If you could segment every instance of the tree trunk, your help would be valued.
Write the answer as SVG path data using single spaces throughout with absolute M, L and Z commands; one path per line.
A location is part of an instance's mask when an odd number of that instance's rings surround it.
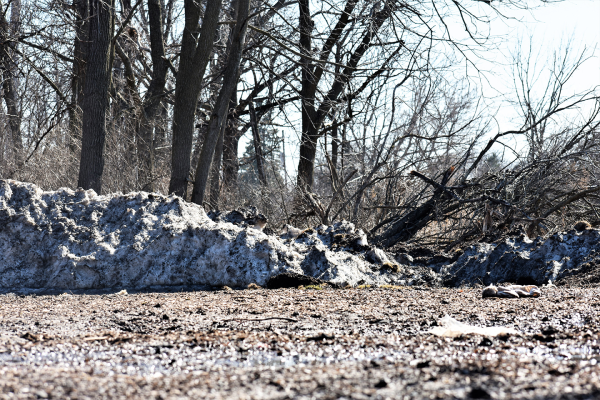
M 237 127 L 236 115 L 229 114 L 224 133 L 223 158 L 223 186 L 227 192 L 231 192 L 237 188 L 237 182 L 239 167 L 238 157 L 239 133 Z M 230 104 L 231 109 L 235 109 L 237 105 L 237 93 L 234 91 Z
M 217 210 L 219 209 L 219 202 L 221 187 L 220 175 L 224 144 L 224 136 L 227 129 L 228 123 L 232 117 L 230 114 L 234 106 L 235 108 L 237 97 L 237 91 L 234 90 L 230 99 L 228 115 L 221 128 L 218 141 L 215 150 L 212 161 L 210 175 L 210 194 L 209 203 L 211 208 Z M 238 6 L 238 0 L 231 0 L 229 12 L 232 20 L 235 20 Z M 231 48 L 231 44 L 234 39 L 235 30 L 231 29 L 229 33 L 227 44 L 228 48 Z
M 229 195 L 237 188 L 237 180 L 239 168 L 238 156 L 238 149 L 240 134 L 237 128 L 237 114 L 238 98 L 237 91 L 233 90 L 230 100 L 228 117 L 225 123 L 225 129 L 223 135 L 223 153 L 222 157 L 223 169 L 223 186 Z M 232 8 L 231 19 L 235 21 L 237 9 L 237 0 L 232 0 L 231 4 Z M 235 32 L 231 30 L 229 36 L 227 45 L 231 47 Z
M 373 242 L 384 247 L 390 247 L 399 242 L 405 242 L 413 237 L 431 221 L 436 217 L 436 208 L 445 201 L 449 200 L 448 195 L 438 188 L 433 193 L 429 200 L 417 207 L 400 219 L 395 222 L 382 233 L 373 238 Z M 448 182 L 455 168 L 452 167 L 446 171 L 442 177 L 440 184 L 445 186 Z
M 88 26 L 89 30 L 85 63 L 87 67 L 83 92 L 82 107 L 82 145 L 78 186 L 87 189 L 92 189 L 100 194 L 102 187 L 102 178 L 104 163 L 104 151 L 106 131 L 106 114 L 108 106 L 108 91 L 110 87 L 110 65 L 111 43 L 114 32 L 114 0 L 107 2 L 96 0 L 89 0 L 88 4 L 90 15 Z
M 148 0 L 148 9 L 150 32 L 152 67 L 152 78 L 142 106 L 141 120 L 138 125 L 137 148 L 139 163 L 139 181 L 141 190 L 152 192 L 155 190 L 154 181 L 154 167 L 155 153 L 153 132 L 156 120 L 163 107 L 161 103 L 166 83 L 166 78 L 168 70 L 168 64 L 165 58 L 165 50 L 163 37 L 162 14 L 161 4 L 159 0 Z
M 180 58 L 179 69 L 177 73 L 173 122 L 172 165 L 169 192 L 183 197 L 187 195 L 187 181 L 190 171 L 190 156 L 191 156 L 195 114 L 202 79 L 211 54 L 221 7 L 221 0 L 213 0 L 207 1 L 201 29 L 199 33 L 200 3 L 193 0 L 185 0 L 185 21 Z
M 221 184 L 220 179 L 221 163 L 223 151 L 224 132 L 225 128 L 225 123 L 219 136 L 213 157 L 211 166 L 210 181 L 211 185 L 210 192 L 210 205 L 212 209 L 218 210 L 219 201 Z
M 302 73 L 302 136 L 300 146 L 300 157 L 298 169 L 297 185 L 301 192 L 310 192 L 313 186 L 314 170 L 317 142 L 321 135 L 320 131 L 323 123 L 342 94 L 363 56 L 371 46 L 371 42 L 383 24 L 389 17 L 392 11 L 390 5 L 386 5 L 382 10 L 374 13 L 369 27 L 365 32 L 359 45 L 352 54 L 340 74 L 334 77 L 331 87 L 317 109 L 315 105 L 317 86 L 323 73 L 322 65 L 318 65 L 313 69 L 308 57 L 301 59 Z M 300 0 L 300 21 L 299 25 L 300 37 L 300 46 L 303 54 L 311 55 L 311 35 L 313 24 L 310 18 L 309 0 Z M 348 0 L 344 11 L 323 47 L 321 54 L 320 61 L 325 61 L 334 45 L 339 39 L 344 27 L 348 23 L 350 15 L 356 4 L 356 0 Z
M 301 99 L 302 105 L 302 131 L 297 181 L 297 186 L 302 193 L 308 191 L 312 188 L 314 173 L 313 168 L 316 151 L 316 146 L 317 132 L 314 125 L 315 111 L 315 102 L 316 84 L 315 77 L 312 70 L 312 63 L 308 57 L 311 56 L 312 50 L 311 34 L 314 26 L 310 16 L 310 0 L 299 0 L 299 25 L 300 37 L 299 41 L 302 53 L 308 56 L 301 59 L 302 79 Z
M 82 116 L 81 111 L 83 95 L 83 86 L 85 81 L 86 69 L 85 61 L 87 57 L 89 28 L 88 29 L 89 19 L 88 0 L 73 0 L 73 6 L 76 12 L 73 68 L 71 82 L 71 103 L 69 106 L 69 148 L 73 156 L 76 154 L 81 142 Z
M 333 121 L 334 126 L 331 133 L 332 139 L 332 145 L 331 143 L 332 151 L 332 163 L 333 167 L 337 169 L 337 165 L 339 149 L 338 134 L 338 130 L 337 121 Z
M 21 114 L 19 108 L 19 101 L 17 93 L 17 79 L 16 75 L 18 67 L 16 63 L 16 41 L 11 41 L 10 38 L 19 36 L 21 13 L 21 5 L 20 0 L 13 0 L 11 3 L 11 17 L 10 26 L 4 14 L 0 16 L 0 64 L 3 71 L 3 94 L 7 110 L 9 127 L 11 132 L 12 140 L 12 147 L 16 169 L 20 168 L 23 161 L 23 144 L 21 130 Z M 0 10 L 5 9 L 0 1 Z
M 139 108 L 141 103 L 133 67 L 134 61 L 140 57 L 140 50 L 137 44 L 139 40 L 137 31 L 131 27 L 125 29 L 118 37 L 113 46 L 113 51 L 111 55 L 112 77 L 110 90 L 112 99 L 111 122 L 111 132 L 114 132 L 122 149 L 122 161 L 120 168 L 126 175 L 133 177 L 122 184 L 125 191 L 139 190 L 140 184 L 139 178 L 144 176 L 144 171 L 140 171 L 141 167 L 138 149 L 138 127 L 140 120 L 134 110 Z M 123 1 L 123 3 L 119 18 L 123 25 L 127 17 L 132 11 L 131 0 Z M 115 51 L 119 57 L 115 57 Z M 137 175 L 137 179 L 132 178 Z
M 193 192 L 192 197 L 192 201 L 197 204 L 203 203 L 208 175 L 214 151 L 222 126 L 227 118 L 229 105 L 232 94 L 237 89 L 238 75 L 239 67 L 244 43 L 246 30 L 248 23 L 249 0 L 238 0 L 238 9 L 233 39 L 229 49 L 227 63 L 224 76 L 223 84 L 212 113 L 206 138 L 205 138 L 197 167 Z
M 253 143 L 255 151 L 255 156 L 259 180 L 262 187 L 267 187 L 267 182 L 266 177 L 264 169 L 264 160 L 263 156 L 261 140 L 259 131 L 258 126 L 258 122 L 256 114 L 252 101 L 249 105 L 251 127 L 253 135 Z

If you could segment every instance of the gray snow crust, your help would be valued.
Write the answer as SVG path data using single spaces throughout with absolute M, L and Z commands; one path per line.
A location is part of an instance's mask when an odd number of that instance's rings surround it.
M 308 275 L 338 284 L 377 284 L 392 283 L 402 280 L 403 276 L 381 269 L 381 264 L 367 262 L 363 254 L 331 249 L 331 237 L 341 232 L 354 233 L 354 225 L 345 222 L 309 232 L 296 239 L 285 240 L 250 227 L 242 227 L 226 222 L 215 222 L 208 218 L 203 208 L 176 197 L 141 192 L 126 194 L 97 195 L 93 190 L 73 190 L 65 188 L 46 192 L 32 184 L 0 179 L 0 288 L 89 289 L 128 287 L 140 288 L 162 286 L 224 285 L 238 287 L 253 283 L 264 285 L 270 277 L 287 271 Z
M 304 231 L 300 234 L 269 235 L 244 223 L 227 222 L 236 212 L 215 216 L 215 222 L 208 217 L 203 208 L 177 197 L 141 192 L 126 194 L 97 195 L 93 190 L 71 189 L 44 192 L 34 185 L 10 180 L 0 180 L 0 292 L 9 289 L 74 290 L 85 289 L 221 286 L 244 287 L 251 283 L 264 286 L 270 278 L 284 272 L 302 274 L 341 285 L 375 284 L 452 286 L 514 282 L 542 284 L 560 279 L 600 263 L 600 230 L 594 229 L 557 233 L 546 239 L 529 240 L 526 236 L 507 238 L 495 243 L 482 243 L 469 247 L 458 257 L 434 257 L 417 260 L 407 254 L 391 254 L 368 244 L 364 233 L 345 221 Z
M 454 263 L 442 263 L 431 266 L 447 286 L 457 286 L 476 283 L 487 285 L 505 282 L 521 282 L 541 285 L 550 281 L 555 282 L 567 276 L 576 274 L 588 266 L 600 263 L 600 229 L 588 229 L 581 231 L 572 230 L 566 232 L 560 232 L 552 235 L 546 239 L 539 237 L 532 240 L 525 235 L 518 237 L 506 238 L 497 243 L 482 243 L 469 247 Z

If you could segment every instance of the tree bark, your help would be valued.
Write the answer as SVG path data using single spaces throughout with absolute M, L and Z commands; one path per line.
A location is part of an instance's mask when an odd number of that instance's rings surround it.
M 71 82 L 71 103 L 69 107 L 69 148 L 72 154 L 76 154 L 81 142 L 82 116 L 81 112 L 83 95 L 83 86 L 85 81 L 86 69 L 85 61 L 87 57 L 89 27 L 88 29 L 89 19 L 88 0 L 73 0 L 73 6 L 76 12 L 75 27 L 74 54 L 73 68 Z
M 220 133 L 215 150 L 211 166 L 210 179 L 211 186 L 210 191 L 210 207 L 213 209 L 218 210 L 218 205 L 219 201 L 221 184 L 220 179 L 221 163 L 223 151 L 224 132 L 226 121 Z
M 88 4 L 90 15 L 88 26 L 89 30 L 85 63 L 87 68 L 83 90 L 82 109 L 82 145 L 78 186 L 87 189 L 92 189 L 100 194 L 102 187 L 102 177 L 104 165 L 104 152 L 106 132 L 106 114 L 108 107 L 108 91 L 110 87 L 110 65 L 111 43 L 114 32 L 114 0 L 109 2 L 98 0 L 89 0 Z
M 20 168 L 23 161 L 23 144 L 21 130 L 21 114 L 19 108 L 19 99 L 17 93 L 17 79 L 16 75 L 17 69 L 15 46 L 16 48 L 16 41 L 11 41 L 10 38 L 18 36 L 20 28 L 21 6 L 20 0 L 13 0 L 11 3 L 11 18 L 10 25 L 6 19 L 6 14 L 0 15 L 0 62 L 3 72 L 3 93 L 8 115 L 8 122 L 11 133 L 12 141 L 11 139 L 15 165 L 15 169 Z M 0 1 L 0 10 L 4 9 L 3 5 Z
M 332 141 L 331 145 L 332 149 L 332 158 L 331 156 L 332 164 L 333 168 L 337 170 L 338 150 L 338 130 L 337 121 L 333 120 L 333 125 L 334 125 L 331 133 Z
M 141 120 L 138 125 L 137 148 L 139 163 L 139 181 L 141 190 L 143 190 L 151 192 L 155 190 L 154 181 L 154 164 L 155 154 L 153 133 L 156 119 L 161 112 L 163 107 L 161 103 L 166 83 L 166 78 L 168 70 L 168 64 L 165 58 L 165 51 L 162 20 L 163 21 L 161 5 L 159 0 L 148 0 L 148 9 L 150 32 L 152 67 L 152 78 L 142 106 Z
M 230 110 L 224 133 L 223 156 L 223 186 L 227 192 L 232 192 L 237 186 L 237 180 L 239 168 L 238 155 L 238 148 L 240 136 L 237 127 L 237 117 Z M 237 103 L 237 93 L 235 90 L 230 101 L 230 109 L 235 110 Z
M 302 133 L 301 141 L 297 183 L 299 190 L 302 192 L 310 191 L 312 187 L 314 177 L 313 170 L 314 160 L 316 153 L 316 130 L 313 122 L 315 117 L 315 102 L 316 84 L 315 77 L 312 70 L 312 64 L 309 58 L 312 52 L 312 46 L 311 35 L 314 25 L 310 15 L 310 0 L 299 0 L 299 25 L 300 37 L 299 42 L 301 50 L 308 57 L 302 57 L 300 63 L 302 71 L 301 77 L 302 81 L 301 95 Z
M 262 149 L 262 146 L 256 113 L 252 101 L 249 105 L 250 109 L 250 117 L 251 127 L 253 135 L 253 143 L 255 151 L 255 156 L 259 180 L 261 187 L 267 187 L 267 182 L 266 177 L 264 169 L 264 161 Z
M 183 197 L 187 195 L 187 181 L 190 171 L 190 163 L 196 107 L 202 79 L 211 54 L 221 7 L 221 0 L 207 0 L 202 26 L 199 33 L 200 3 L 193 0 L 185 0 L 184 4 L 185 12 L 185 23 L 182 41 L 179 69 L 177 73 L 173 122 L 172 165 L 169 192 Z
M 437 188 L 433 193 L 429 200 L 417 207 L 400 219 L 395 222 L 381 234 L 373 238 L 373 242 L 384 247 L 390 247 L 399 242 L 405 242 L 413 237 L 431 221 L 435 218 L 436 205 L 448 200 L 448 196 L 442 189 Z M 448 182 L 451 176 L 454 171 L 454 167 L 450 167 L 444 174 L 439 185 L 445 186 Z
M 224 77 L 223 84 L 212 113 L 206 137 L 202 149 L 198 163 L 192 197 L 192 201 L 197 204 L 203 203 L 208 176 L 213 155 L 218 137 L 221 131 L 222 126 L 227 118 L 230 100 L 233 93 L 237 87 L 239 67 L 244 43 L 246 30 L 248 23 L 249 0 L 238 0 L 238 9 L 233 39 L 228 53 L 228 57 Z
M 234 106 L 237 99 L 237 91 L 233 90 L 230 101 L 228 115 L 222 126 L 213 156 L 210 173 L 210 189 L 209 204 L 212 209 L 218 210 L 221 186 L 221 182 L 220 175 L 224 144 L 224 136 L 227 129 L 227 125 L 231 118 L 230 112 Z M 236 19 L 238 0 L 231 0 L 230 5 L 230 15 L 232 20 Z M 231 44 L 234 38 L 235 30 L 231 29 L 229 33 L 227 44 L 228 48 L 231 48 Z

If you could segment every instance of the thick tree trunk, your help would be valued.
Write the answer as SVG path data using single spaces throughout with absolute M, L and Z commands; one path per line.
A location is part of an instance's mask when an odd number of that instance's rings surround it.
M 298 189 L 302 192 L 306 192 L 311 190 L 313 184 L 314 170 L 314 160 L 316 153 L 316 149 L 317 131 L 314 124 L 315 114 L 315 102 L 316 84 L 315 77 L 312 70 L 312 63 L 308 57 L 303 57 L 300 62 L 302 70 L 302 83 L 301 96 L 302 107 L 301 111 L 302 115 L 302 131 L 300 151 L 300 158 L 298 168 L 297 183 Z M 311 35 L 314 25 L 310 15 L 310 0 L 299 0 L 299 24 L 300 38 L 299 42 L 303 54 L 310 56 L 312 52 L 312 46 Z
M 14 71 L 12 67 L 12 62 L 9 61 L 4 63 L 5 67 L 3 77 L 3 86 L 4 98 L 6 105 L 9 125 L 11 133 L 13 150 L 15 163 L 15 167 L 19 168 L 23 161 L 23 144 L 21 132 L 21 115 L 19 109 L 19 102 L 16 90 L 16 85 Z
M 221 7 L 221 0 L 213 0 L 207 1 L 202 26 L 198 33 L 201 3 L 193 0 L 185 0 L 185 21 L 180 58 L 179 69 L 177 73 L 173 122 L 172 165 L 169 192 L 183 197 L 187 195 L 187 181 L 190 171 L 190 161 L 196 108 L 202 79 L 211 54 Z
M 86 69 L 85 61 L 87 57 L 89 28 L 87 26 L 89 23 L 89 11 L 87 5 L 89 0 L 73 0 L 73 6 L 76 12 L 73 68 L 71 82 L 71 103 L 69 107 L 69 148 L 72 154 L 76 155 L 81 143 L 82 115 L 81 111 L 83 95 L 83 86 L 85 81 Z
M 154 183 L 154 167 L 155 153 L 153 133 L 156 119 L 162 110 L 161 102 L 166 83 L 166 78 L 168 70 L 168 64 L 165 58 L 165 50 L 163 38 L 162 13 L 161 5 L 159 0 L 148 0 L 148 10 L 150 31 L 152 66 L 153 68 L 151 81 L 142 106 L 141 120 L 138 125 L 137 148 L 139 163 L 139 183 L 142 190 L 151 192 L 155 190 Z
M 19 36 L 21 15 L 21 4 L 20 0 L 13 0 L 11 3 L 11 11 L 10 26 L 4 14 L 0 16 L 0 65 L 3 72 L 3 85 L 2 83 L 3 95 L 7 110 L 9 127 L 11 132 L 12 146 L 15 164 L 15 168 L 20 168 L 23 161 L 23 144 L 21 130 L 21 114 L 19 108 L 19 99 L 17 93 L 17 78 L 16 74 L 18 69 L 16 62 L 16 51 L 15 53 L 16 42 L 9 40 L 12 37 Z M 0 10 L 4 10 L 4 7 L 0 1 Z
M 101 194 L 102 186 L 102 177 L 104 165 L 104 151 L 106 131 L 106 112 L 108 108 L 108 91 L 110 87 L 110 64 L 111 42 L 114 31 L 114 0 L 107 2 L 99 0 L 89 0 L 88 6 L 90 14 L 87 56 L 85 60 L 87 70 L 86 72 L 82 103 L 82 145 L 78 186 L 87 189 L 92 189 Z
M 319 136 L 317 132 L 314 129 L 310 128 L 303 132 L 299 154 L 300 158 L 298 166 L 298 173 L 297 184 L 299 189 L 303 192 L 311 192 L 314 179 L 314 161 L 316 157 L 317 143 Z
M 229 49 L 227 63 L 224 76 L 223 84 L 212 113 L 206 137 L 202 149 L 198 163 L 192 197 L 192 201 L 197 204 L 203 203 L 208 176 L 216 144 L 223 125 L 227 119 L 230 100 L 233 92 L 237 89 L 238 75 L 239 68 L 245 37 L 246 30 L 248 23 L 249 0 L 238 0 L 238 9 L 233 39 Z

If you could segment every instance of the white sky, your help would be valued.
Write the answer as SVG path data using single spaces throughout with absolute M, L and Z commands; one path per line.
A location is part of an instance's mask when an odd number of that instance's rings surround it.
M 490 33 L 494 36 L 503 36 L 496 50 L 486 51 L 485 57 L 492 62 L 477 62 L 478 68 L 489 72 L 485 73 L 487 81 L 482 89 L 486 97 L 496 97 L 500 100 L 500 96 L 510 94 L 511 83 L 509 79 L 510 65 L 510 55 L 517 47 L 519 40 L 525 43 L 532 43 L 534 50 L 539 51 L 539 65 L 542 66 L 544 61 L 559 49 L 561 43 L 571 39 L 576 50 L 581 50 L 585 47 L 593 51 L 595 56 L 584 64 L 565 91 L 566 95 L 600 86 L 600 0 L 567 0 L 562 2 L 543 5 L 532 10 L 514 10 L 510 15 L 516 19 L 497 19 L 492 22 Z M 291 177 L 295 176 L 298 160 L 298 138 L 296 133 L 285 128 L 286 166 Z M 517 128 L 512 120 L 512 112 L 499 101 L 490 103 L 498 110 L 497 125 L 494 129 L 506 130 Z M 247 138 L 243 138 L 240 144 L 240 154 L 244 151 Z M 531 1 L 531 4 L 541 4 L 541 1 Z
M 491 70 L 498 75 L 489 74 L 491 86 L 497 91 L 506 93 L 510 83 L 508 76 L 509 66 L 502 67 L 502 60 L 510 61 L 510 53 L 515 51 L 520 40 L 527 44 L 531 39 L 533 50 L 539 52 L 539 66 L 543 66 L 543 61 L 551 57 L 554 52 L 559 50 L 560 45 L 571 39 L 576 53 L 586 48 L 595 54 L 593 58 L 584 63 L 566 89 L 565 95 L 572 94 L 600 86 L 600 0 L 569 0 L 564 2 L 548 4 L 530 11 L 520 11 L 512 14 L 522 20 L 497 20 L 492 23 L 492 32 L 496 35 L 504 35 L 506 39 L 493 57 L 496 62 L 496 67 Z M 513 128 L 509 117 L 503 118 L 501 112 L 498 119 L 501 131 Z M 493 93 L 492 88 L 485 88 L 486 93 Z

